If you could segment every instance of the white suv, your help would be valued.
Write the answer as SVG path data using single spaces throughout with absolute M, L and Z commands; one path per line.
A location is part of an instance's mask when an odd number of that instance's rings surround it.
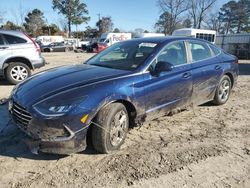
M 4 76 L 11 84 L 17 84 L 27 78 L 31 75 L 31 70 L 34 70 L 35 68 L 39 68 L 45 65 L 45 60 L 41 55 L 41 51 L 39 45 L 31 38 L 26 34 L 20 31 L 0 30 L 0 76 Z

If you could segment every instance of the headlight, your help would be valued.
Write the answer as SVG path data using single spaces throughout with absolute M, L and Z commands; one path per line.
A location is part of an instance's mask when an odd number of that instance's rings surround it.
M 72 97 L 72 95 L 64 94 L 60 95 L 59 93 L 58 95 L 48 98 L 40 102 L 35 104 L 33 107 L 38 113 L 43 115 L 46 116 L 60 116 L 64 115 L 75 107 L 81 102 L 87 98 L 86 96 L 80 96 Z

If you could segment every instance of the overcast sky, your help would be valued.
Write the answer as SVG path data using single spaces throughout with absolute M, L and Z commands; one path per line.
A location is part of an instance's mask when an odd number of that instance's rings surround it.
M 80 29 L 84 29 L 87 25 L 94 26 L 98 19 L 98 14 L 101 14 L 101 16 L 111 16 L 114 23 L 114 27 L 117 27 L 123 30 L 133 30 L 136 28 L 141 28 L 153 31 L 154 24 L 157 20 L 160 14 L 159 9 L 156 4 L 156 0 L 99 0 L 83 0 L 87 5 L 91 19 L 89 23 L 81 26 Z M 48 23 L 54 23 L 59 24 L 59 20 L 63 18 L 63 15 L 58 14 L 57 12 L 52 9 L 52 0 L 0 0 L 0 11 L 3 16 L 4 14 L 4 21 L 10 20 L 14 22 L 20 22 L 19 14 L 20 10 L 20 6 L 26 12 L 31 10 L 37 8 L 44 12 L 44 15 Z M 217 0 L 216 9 L 220 8 L 222 4 L 230 0 Z

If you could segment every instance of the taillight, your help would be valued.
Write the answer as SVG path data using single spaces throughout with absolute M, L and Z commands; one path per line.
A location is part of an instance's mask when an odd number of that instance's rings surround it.
M 235 63 L 238 64 L 239 63 L 238 58 L 236 58 Z
M 41 52 L 40 46 L 27 34 L 23 32 L 25 36 L 27 36 L 31 41 L 34 45 L 36 49 L 37 52 Z

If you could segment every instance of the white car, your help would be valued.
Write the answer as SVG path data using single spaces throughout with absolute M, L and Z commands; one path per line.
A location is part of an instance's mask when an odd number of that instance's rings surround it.
M 31 70 L 34 70 L 35 68 L 39 68 L 45 65 L 45 60 L 41 55 L 41 51 L 39 45 L 30 37 L 26 34 L 20 31 L 0 30 L 0 76 L 4 77 L 12 84 L 17 84 L 29 77 L 31 74 Z

